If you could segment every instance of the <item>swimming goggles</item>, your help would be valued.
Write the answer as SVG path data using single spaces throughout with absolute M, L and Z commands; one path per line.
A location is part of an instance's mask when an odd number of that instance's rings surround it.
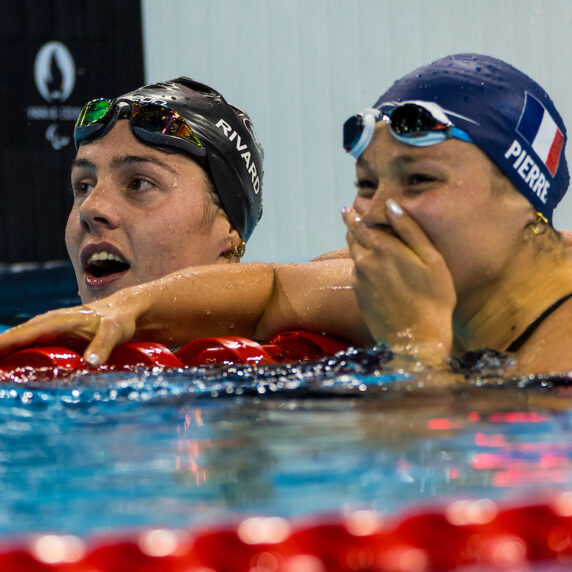
M 184 150 L 198 157 L 206 157 L 206 149 L 190 127 L 185 121 L 180 114 L 163 104 L 159 103 L 142 103 L 129 100 L 115 100 L 103 98 L 91 100 L 83 107 L 76 122 L 74 132 L 74 143 L 77 150 L 81 144 L 102 136 L 109 131 L 117 119 L 128 116 L 133 134 L 142 141 L 155 146 L 174 147 Z
M 403 143 L 419 147 L 431 146 L 439 143 L 449 138 L 455 138 L 468 142 L 472 142 L 470 136 L 464 131 L 454 126 L 440 106 L 433 102 L 417 101 L 408 101 L 397 104 L 391 103 L 384 104 L 379 108 L 371 108 L 348 119 L 345 123 L 343 129 L 343 144 L 346 151 L 357 160 L 372 140 L 377 121 L 383 121 L 387 123 L 394 138 Z

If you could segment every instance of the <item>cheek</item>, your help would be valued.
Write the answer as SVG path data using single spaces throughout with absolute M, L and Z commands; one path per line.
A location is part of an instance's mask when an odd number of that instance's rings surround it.
M 201 213 L 195 213 L 183 215 L 182 213 L 170 213 L 164 217 L 156 218 L 140 234 L 137 244 L 140 256 L 157 271 L 164 272 L 170 272 L 189 265 L 201 263 L 201 259 L 210 247 L 208 235 L 201 226 Z
M 474 224 L 472 218 L 467 220 L 464 214 L 464 210 L 458 205 L 452 209 L 450 205 L 441 204 L 437 201 L 419 201 L 414 205 L 403 205 L 415 220 L 427 237 L 444 258 L 448 266 L 466 249 L 464 245 L 462 249 L 460 246 L 473 242 L 468 239 Z
M 81 228 L 80 227 L 80 221 L 78 211 L 73 207 L 66 223 L 65 232 L 65 241 L 69 256 L 73 260 L 79 256 L 78 249 Z
M 435 245 L 442 244 L 445 240 L 453 231 L 455 224 L 441 213 L 437 212 L 422 212 L 420 213 L 412 213 L 415 219 L 425 233 Z
M 485 225 L 475 210 L 468 210 L 459 205 L 446 209 L 444 204 L 440 209 L 437 204 L 417 213 L 416 220 L 433 245 L 442 256 L 452 276 L 456 288 L 462 291 L 474 280 L 474 273 L 483 271 L 482 263 L 489 259 L 490 252 L 485 253 L 486 248 L 483 242 L 483 232 Z
M 164 217 L 160 221 L 155 220 L 150 224 L 138 229 L 137 248 L 144 253 L 153 254 L 160 262 L 162 258 L 166 260 L 170 260 L 178 255 L 188 235 L 184 226 L 175 217 Z

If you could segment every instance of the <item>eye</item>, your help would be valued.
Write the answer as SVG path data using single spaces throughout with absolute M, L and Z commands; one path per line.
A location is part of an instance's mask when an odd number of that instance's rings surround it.
M 406 180 L 408 186 L 414 186 L 433 183 L 436 179 L 432 176 L 425 173 L 414 173 L 407 175 Z
M 94 186 L 92 184 L 84 180 L 80 180 L 78 181 L 72 181 L 71 188 L 74 198 L 78 198 L 86 196 Z
M 369 198 L 373 197 L 377 189 L 378 183 L 372 179 L 364 178 L 359 178 L 354 182 L 356 189 L 357 187 L 357 192 L 360 197 Z
M 405 175 L 405 187 L 413 187 L 413 191 L 422 191 L 430 188 L 437 182 L 437 178 L 427 173 L 410 173 Z
M 129 181 L 128 188 L 131 190 L 137 192 L 144 192 L 155 188 L 155 184 L 146 178 L 135 176 Z

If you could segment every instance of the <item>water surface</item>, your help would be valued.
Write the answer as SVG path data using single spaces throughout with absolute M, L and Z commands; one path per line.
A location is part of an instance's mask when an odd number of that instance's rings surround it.
M 150 526 L 179 527 L 226 522 L 251 514 L 279 515 L 294 519 L 360 508 L 396 513 L 407 507 L 439 503 L 456 498 L 531 499 L 572 487 L 572 394 L 566 378 L 504 379 L 504 365 L 494 360 L 467 377 L 431 371 L 405 359 L 398 359 L 382 349 L 298 366 L 230 366 L 172 371 L 148 371 L 78 375 L 49 381 L 32 377 L 0 385 L 0 536 L 7 537 L 35 532 L 57 532 L 88 536 L 97 533 Z

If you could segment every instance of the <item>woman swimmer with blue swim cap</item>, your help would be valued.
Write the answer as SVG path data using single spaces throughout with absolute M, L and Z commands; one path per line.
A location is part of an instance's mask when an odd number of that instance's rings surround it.
M 343 146 L 356 158 L 357 196 L 353 207 L 343 214 L 348 227 L 348 242 L 356 270 L 355 292 L 372 336 L 398 347 L 416 346 L 421 352 L 446 358 L 453 353 L 486 347 L 504 351 L 518 351 L 520 366 L 525 372 L 572 369 L 567 349 L 572 339 L 572 264 L 552 223 L 553 210 L 568 188 L 569 176 L 564 150 L 567 130 L 548 95 L 537 83 L 505 62 L 486 56 L 463 54 L 440 59 L 401 78 L 367 111 L 346 121 Z
M 41 316 L 0 336 L 2 352 L 51 334 L 74 333 L 92 339 L 85 355 L 94 364 L 105 360 L 113 346 L 136 335 L 176 345 L 198 336 L 236 334 L 263 339 L 275 332 L 296 326 L 339 335 L 355 343 L 388 342 L 395 348 L 441 362 L 452 355 L 485 347 L 500 351 L 515 350 L 522 372 L 562 371 L 572 369 L 568 348 L 572 338 L 572 266 L 561 237 L 552 227 L 552 211 L 569 185 L 564 151 L 566 129 L 548 96 L 534 81 L 504 62 L 484 56 L 456 55 L 431 63 L 396 82 L 372 109 L 349 120 L 344 129 L 344 147 L 356 157 L 358 191 L 353 207 L 344 211 L 352 260 L 342 258 L 292 265 L 251 264 L 206 266 L 184 270 L 147 284 L 120 291 L 101 302 Z

